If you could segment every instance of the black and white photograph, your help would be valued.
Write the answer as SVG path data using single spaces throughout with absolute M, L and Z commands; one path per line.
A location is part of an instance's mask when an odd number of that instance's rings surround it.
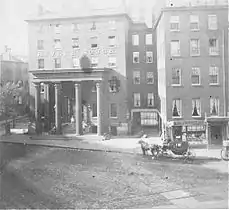
M 229 209 L 229 12 L 229 0 L 0 0 L 0 209 Z

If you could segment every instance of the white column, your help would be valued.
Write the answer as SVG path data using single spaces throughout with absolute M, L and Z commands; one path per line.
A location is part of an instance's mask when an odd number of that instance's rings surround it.
M 50 84 L 46 83 L 44 85 L 44 92 L 45 90 L 44 94 L 44 98 L 45 110 L 45 117 L 47 121 L 48 130 L 49 130 L 51 126 L 50 113 L 50 103 L 49 105 L 50 101 L 50 94 L 49 96 L 50 92 L 49 89 L 49 85 Z
M 99 82 L 96 83 L 97 95 L 97 135 L 100 135 L 98 136 L 102 135 L 102 119 L 101 114 L 102 116 L 101 103 L 101 83 Z
M 56 83 L 55 86 L 55 119 L 56 133 L 59 134 L 61 133 L 61 114 L 60 107 L 61 109 L 60 98 L 61 85 L 60 83 Z
M 34 83 L 35 89 L 36 90 L 35 93 L 35 111 L 36 127 L 36 133 L 39 134 L 41 133 L 41 126 L 40 117 L 41 119 L 40 106 L 41 101 L 40 92 L 41 90 L 40 83 Z
M 82 133 L 82 115 L 81 100 L 81 96 L 80 85 L 79 83 L 75 83 L 75 119 L 76 131 L 76 135 L 81 135 Z

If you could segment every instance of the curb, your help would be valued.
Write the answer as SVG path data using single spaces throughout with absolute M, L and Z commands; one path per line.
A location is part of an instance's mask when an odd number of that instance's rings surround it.
M 38 143 L 34 142 L 34 144 L 32 141 L 30 142 L 26 142 L 27 140 L 23 141 L 17 141 L 19 142 L 7 140 L 0 140 L 0 142 L 4 143 L 13 144 L 20 144 L 38 146 L 49 147 L 66 149 L 75 150 L 88 151 L 101 152 L 105 152 L 121 154 L 135 154 L 142 155 L 142 153 L 131 151 L 126 151 L 125 149 L 119 148 L 85 148 L 78 146 L 72 146 L 58 145 L 52 144 Z M 195 159 L 198 160 L 215 161 L 219 161 L 222 159 L 220 158 L 213 157 L 195 156 L 197 157 L 193 160 L 195 161 Z M 89 143 L 85 143 L 86 145 L 91 144 Z M 28 136 L 28 140 L 30 140 L 32 139 L 29 138 Z M 37 141 L 39 141 L 38 139 Z M 96 145 L 95 143 L 94 145 Z M 133 148 L 132 150 L 134 150 Z
M 3 140 L 0 141 L 0 142 L 10 144 L 17 144 L 32 145 L 36 146 L 47 147 L 60 148 L 65 149 L 78 150 L 87 151 L 104 152 L 116 153 L 131 154 L 139 154 L 141 153 L 136 153 L 128 151 L 123 151 L 111 149 L 98 149 L 90 148 L 74 147 L 70 146 L 56 145 L 42 144 L 23 142 L 18 142 Z

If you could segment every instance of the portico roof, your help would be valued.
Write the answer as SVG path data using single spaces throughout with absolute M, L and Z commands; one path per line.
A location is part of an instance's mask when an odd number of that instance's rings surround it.
M 105 73 L 112 69 L 106 68 L 101 68 L 99 69 L 88 69 L 84 70 L 80 69 L 58 69 L 52 70 L 54 69 L 44 70 L 30 70 L 29 72 L 33 74 L 34 77 L 32 82 L 53 82 L 72 81 L 76 81 L 76 82 L 92 80 L 103 80 L 104 73 Z

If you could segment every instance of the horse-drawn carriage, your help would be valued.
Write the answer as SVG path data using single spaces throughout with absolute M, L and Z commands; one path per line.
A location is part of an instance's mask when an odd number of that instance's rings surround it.
M 188 141 L 184 141 L 176 140 L 172 141 L 170 140 L 164 141 L 162 145 L 156 144 L 151 144 L 144 140 L 145 139 L 148 137 L 144 137 L 138 142 L 141 144 L 141 148 L 143 153 L 143 155 L 147 155 L 150 152 L 152 156 L 153 159 L 158 158 L 163 156 L 175 158 L 178 157 L 178 158 L 182 158 L 186 161 L 191 161 L 194 159 L 195 155 L 195 153 L 194 152 L 190 150 L 190 147 Z

